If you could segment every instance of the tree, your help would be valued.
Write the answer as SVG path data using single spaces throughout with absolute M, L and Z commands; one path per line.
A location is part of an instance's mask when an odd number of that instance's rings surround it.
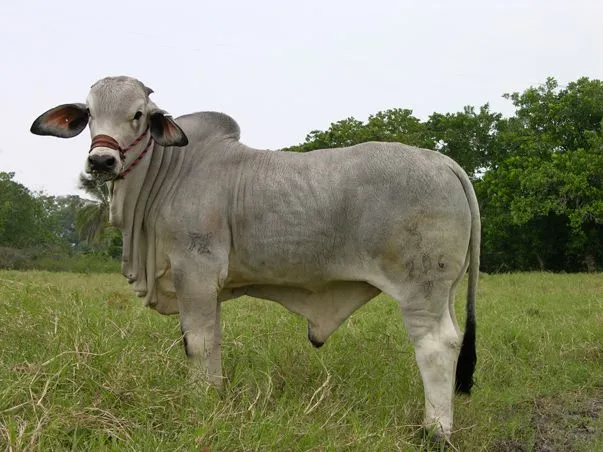
M 92 247 L 105 252 L 112 257 L 117 258 L 121 253 L 121 235 L 118 229 L 109 224 L 109 194 L 107 184 L 103 183 L 99 184 L 93 180 L 80 175 L 80 186 L 93 200 L 85 202 L 83 206 L 78 210 L 76 224 L 77 231 L 79 236 L 82 241 Z
M 523 243 L 515 257 L 507 256 L 511 268 L 531 269 L 537 265 L 542 269 L 593 270 L 603 265 L 603 140 L 601 134 L 601 122 L 603 118 L 603 85 L 601 81 L 582 78 L 560 90 L 555 79 L 549 78 L 542 86 L 529 88 L 523 92 L 506 95 L 517 108 L 515 116 L 501 123 L 499 137 L 502 146 L 507 148 L 508 156 L 484 176 L 478 188 L 484 220 L 484 247 L 494 257 L 494 247 L 512 249 L 512 243 Z M 515 231 L 514 237 L 508 237 L 508 231 Z
M 36 246 L 40 247 L 56 242 L 48 216 L 41 199 L 37 198 L 24 186 L 14 181 L 14 173 L 0 172 L 0 246 L 19 248 L 24 248 Z
M 549 156 L 552 151 L 562 152 L 589 148 L 591 139 L 585 131 L 600 131 L 603 112 L 603 81 L 590 79 L 583 77 L 574 82 L 569 83 L 566 88 L 560 88 L 558 82 L 550 76 L 546 82 L 536 87 L 530 87 L 522 93 L 516 92 L 503 96 L 511 101 L 516 108 L 515 116 L 510 119 L 509 132 L 516 136 L 514 141 L 506 137 L 509 143 L 514 142 L 516 148 L 522 155 L 535 154 Z
M 412 115 L 412 110 L 408 109 L 395 108 L 383 111 L 370 116 L 365 127 L 370 141 L 398 142 L 410 145 L 421 147 L 429 146 L 425 133 L 425 126 L 419 119 Z
M 303 144 L 282 149 L 284 151 L 306 152 L 318 149 L 350 146 L 369 141 L 396 141 L 411 145 L 421 146 L 425 144 L 424 131 L 423 125 L 418 118 L 412 116 L 412 110 L 404 109 L 392 109 L 383 111 L 369 117 L 366 124 L 352 117 L 333 123 L 326 131 L 314 130 L 307 135 Z
M 55 235 L 59 238 L 67 243 L 72 247 L 78 247 L 80 240 L 76 226 L 78 212 L 87 204 L 85 200 L 76 195 L 56 196 L 38 195 L 39 198 L 42 202 L 52 228 Z
M 428 148 L 435 149 L 452 158 L 464 168 L 470 176 L 476 177 L 481 173 L 492 167 L 501 159 L 504 152 L 499 146 L 500 142 L 497 138 L 498 124 L 502 117 L 500 113 L 491 112 L 487 103 L 479 108 L 477 113 L 474 106 L 466 106 L 462 112 L 441 114 L 433 113 L 429 118 L 426 125 L 428 140 Z

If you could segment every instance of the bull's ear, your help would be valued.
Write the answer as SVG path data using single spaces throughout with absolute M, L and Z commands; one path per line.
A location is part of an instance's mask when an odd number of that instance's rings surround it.
M 64 138 L 71 138 L 81 133 L 88 123 L 88 112 L 85 104 L 74 103 L 72 104 L 63 104 L 49 110 L 38 117 L 33 123 L 30 129 L 31 132 L 38 135 L 49 135 Z
M 188 143 L 188 139 L 183 131 L 175 122 L 171 116 L 164 111 L 158 109 L 150 112 L 150 129 L 153 137 L 157 143 L 163 146 L 186 146 Z

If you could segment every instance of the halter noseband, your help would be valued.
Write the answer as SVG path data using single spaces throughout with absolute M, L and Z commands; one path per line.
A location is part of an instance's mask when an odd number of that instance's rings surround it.
M 121 161 L 125 161 L 125 153 L 135 147 L 140 142 L 141 142 L 149 130 L 148 126 L 143 133 L 128 146 L 122 149 L 118 142 L 112 137 L 108 135 L 100 134 L 93 137 L 89 153 L 94 149 L 98 147 L 103 147 L 115 150 L 119 152 Z M 123 171 L 118 175 L 118 179 L 124 178 L 133 168 L 133 167 L 139 163 L 151 147 L 154 140 L 151 135 L 147 144 L 144 149 L 132 163 Z

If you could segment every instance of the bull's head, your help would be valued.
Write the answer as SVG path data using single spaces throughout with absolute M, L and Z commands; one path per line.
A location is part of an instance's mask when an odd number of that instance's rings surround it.
M 60 105 L 45 112 L 34 121 L 30 129 L 32 133 L 39 135 L 49 135 L 64 138 L 70 138 L 80 134 L 88 123 L 93 141 L 85 166 L 85 171 L 100 181 L 112 180 L 125 175 L 153 146 L 153 140 L 163 146 L 185 146 L 188 142 L 186 135 L 168 114 L 156 106 L 148 97 L 153 91 L 137 80 L 129 77 L 110 77 L 101 80 L 92 86 L 85 105 L 78 103 Z

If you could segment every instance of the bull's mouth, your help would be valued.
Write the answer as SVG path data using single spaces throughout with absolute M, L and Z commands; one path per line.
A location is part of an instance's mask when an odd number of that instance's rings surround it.
M 86 174 L 90 176 L 90 178 L 98 183 L 105 183 L 114 180 L 119 176 L 113 172 L 109 172 L 89 171 L 87 169 Z
M 84 170 L 86 171 L 80 173 L 79 180 L 79 188 L 85 190 L 90 189 L 93 191 L 97 190 L 97 187 L 102 185 L 113 180 L 117 177 L 113 174 L 109 173 L 103 173 L 93 172 L 88 169 Z
M 121 153 L 117 153 L 112 150 L 108 150 L 97 148 L 90 152 L 85 164 L 85 171 L 94 179 L 99 182 L 106 182 L 117 178 L 124 165 L 124 157 Z

